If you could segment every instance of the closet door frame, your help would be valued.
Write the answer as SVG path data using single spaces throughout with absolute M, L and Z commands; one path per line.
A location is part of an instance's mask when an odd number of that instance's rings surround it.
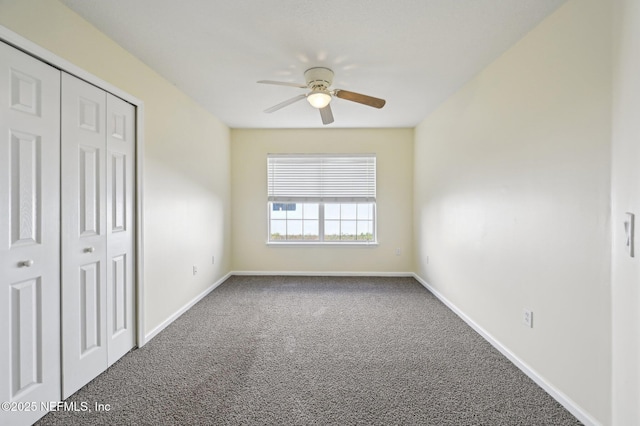
M 144 307 L 144 281 L 143 256 L 144 252 L 143 239 L 143 194 L 144 138 L 144 103 L 139 99 L 127 93 L 107 82 L 82 69 L 70 62 L 45 49 L 5 27 L 0 24 L 0 40 L 50 65 L 98 87 L 126 101 L 135 106 L 136 133 L 135 162 L 135 186 L 134 191 L 135 205 L 134 212 L 135 230 L 134 243 L 135 257 L 134 261 L 135 277 L 136 346 L 141 347 L 146 343 L 144 321 L 145 316 Z

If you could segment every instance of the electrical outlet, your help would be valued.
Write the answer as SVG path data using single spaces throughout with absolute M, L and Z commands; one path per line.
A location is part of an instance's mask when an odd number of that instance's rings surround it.
M 400 248 L 396 248 L 395 253 L 396 256 L 400 256 L 401 254 L 401 250 Z
M 429 256 L 426 256 L 426 264 L 429 264 Z
M 197 266 L 194 265 L 193 268 L 193 275 L 195 276 L 197 274 L 198 270 L 197 271 Z
M 529 328 L 533 328 L 533 312 L 530 310 L 525 309 L 524 311 L 523 309 L 523 315 L 522 320 L 523 324 Z
M 215 256 L 212 256 L 212 264 L 215 264 Z

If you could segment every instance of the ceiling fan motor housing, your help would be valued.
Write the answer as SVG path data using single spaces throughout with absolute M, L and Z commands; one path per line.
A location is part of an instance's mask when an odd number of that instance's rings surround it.
M 327 90 L 331 86 L 333 79 L 334 74 L 332 70 L 322 67 L 314 67 L 306 70 L 304 74 L 307 85 L 311 90 Z

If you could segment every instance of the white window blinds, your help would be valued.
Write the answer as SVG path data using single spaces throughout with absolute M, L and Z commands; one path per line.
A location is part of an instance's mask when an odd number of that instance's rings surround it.
M 268 201 L 323 202 L 375 202 L 376 194 L 376 154 L 347 154 L 343 155 L 329 154 L 268 154 L 267 158 L 268 180 Z

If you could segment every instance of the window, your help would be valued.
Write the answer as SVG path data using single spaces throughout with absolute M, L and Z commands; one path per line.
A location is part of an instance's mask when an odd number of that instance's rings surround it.
M 357 243 L 367 244 L 376 242 L 375 224 L 376 190 L 376 157 L 372 154 L 327 155 L 323 154 L 305 155 L 269 154 L 267 158 L 268 174 L 268 200 L 269 242 L 318 243 Z

